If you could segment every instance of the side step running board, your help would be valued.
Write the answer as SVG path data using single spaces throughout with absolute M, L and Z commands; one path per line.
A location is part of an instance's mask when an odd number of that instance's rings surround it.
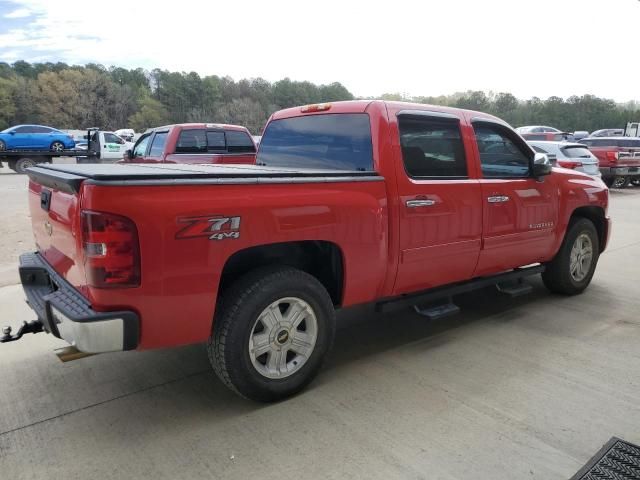
M 530 292 L 533 288 L 527 284 L 522 283 L 522 279 L 528 276 L 542 273 L 545 269 L 545 265 L 535 265 L 529 267 L 519 268 L 489 277 L 480 277 L 467 281 L 439 287 L 424 291 L 381 300 L 375 306 L 376 312 L 386 312 L 421 304 L 431 304 L 434 302 L 450 298 L 456 295 L 468 292 L 490 286 L 501 285 L 500 290 L 505 293 L 514 296 Z
M 531 293 L 533 290 L 533 286 L 527 283 L 525 283 L 522 279 L 512 282 L 506 282 L 495 284 L 498 291 L 507 295 L 513 298 L 525 295 Z
M 417 306 L 419 305 L 414 305 L 415 312 L 420 315 L 424 316 L 430 320 L 436 320 L 458 314 L 461 309 L 450 300 L 446 303 L 437 305 L 422 307 Z

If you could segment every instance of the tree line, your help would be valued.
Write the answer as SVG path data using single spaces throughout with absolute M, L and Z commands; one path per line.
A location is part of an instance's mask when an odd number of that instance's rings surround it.
M 139 131 L 165 124 L 191 122 L 229 123 L 244 125 L 254 134 L 259 134 L 269 115 L 278 109 L 313 103 L 355 99 L 354 95 L 338 81 L 324 86 L 305 81 L 293 81 L 288 78 L 274 82 L 259 78 L 235 80 L 231 78 L 214 75 L 204 77 L 194 72 L 172 72 L 160 69 L 150 71 L 92 64 L 81 66 L 58 63 L 33 63 L 18 61 L 12 64 L 0 62 L 0 130 L 15 124 L 38 123 L 65 129 L 82 129 L 88 127 L 99 127 L 105 129 L 132 128 Z M 522 101 L 509 93 L 487 93 L 480 91 L 468 91 L 447 96 L 427 97 L 409 97 L 398 94 L 384 94 L 380 98 L 451 106 L 488 112 L 497 115 L 515 126 L 530 124 L 551 125 L 567 131 L 622 127 L 630 120 L 640 121 L 640 104 L 634 101 L 623 104 L 591 95 L 575 96 L 567 98 L 551 97 L 545 100 L 535 97 Z

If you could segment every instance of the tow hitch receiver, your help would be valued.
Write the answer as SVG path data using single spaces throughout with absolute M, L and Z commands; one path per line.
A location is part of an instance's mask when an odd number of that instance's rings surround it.
M 38 320 L 34 320 L 29 322 L 24 321 L 23 323 L 15 334 L 12 334 L 12 327 L 6 326 L 2 328 L 2 333 L 0 336 L 0 343 L 5 343 L 15 341 L 20 339 L 24 334 L 31 333 L 38 333 L 43 331 L 43 324 Z

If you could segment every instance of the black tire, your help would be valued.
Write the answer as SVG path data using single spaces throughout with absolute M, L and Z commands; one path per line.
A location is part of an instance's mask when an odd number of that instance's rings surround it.
M 0 151 L 5 151 L 6 149 L 6 143 L 2 140 L 0 140 Z
M 615 178 L 616 177 L 604 177 L 602 180 L 608 188 L 612 188 Z
M 594 274 L 599 256 L 599 240 L 597 231 L 593 223 L 588 219 L 581 217 L 574 217 L 569 224 L 566 235 L 560 248 L 553 260 L 546 265 L 546 269 L 542 274 L 542 279 L 545 285 L 551 292 L 569 295 L 574 295 L 582 293 L 589 285 Z M 578 280 L 571 274 L 571 258 L 572 250 L 577 239 L 583 234 L 589 237 L 592 249 L 592 259 L 584 277 Z
M 614 188 L 619 188 L 621 189 L 626 188 L 630 185 L 631 181 L 631 177 L 627 176 L 625 177 L 620 178 L 622 179 L 618 179 L 618 182 L 614 182 Z
M 323 285 L 314 277 L 302 271 L 288 267 L 265 267 L 246 274 L 224 291 L 219 300 L 212 333 L 209 339 L 207 347 L 209 359 L 218 377 L 232 390 L 244 397 L 255 401 L 266 402 L 276 401 L 296 394 L 311 382 L 318 372 L 333 342 L 335 331 L 335 311 L 330 297 Z M 261 313 L 269 306 L 278 301 L 290 297 L 303 300 L 312 310 L 315 316 L 317 336 L 310 355 L 298 369 L 284 378 L 268 378 L 261 373 L 253 363 L 249 352 L 249 341 Z
M 56 152 L 60 152 L 64 150 L 65 148 L 63 143 L 59 141 L 54 141 L 50 146 L 50 150 Z
M 37 165 L 38 162 L 30 158 L 21 158 L 16 161 L 14 170 L 18 173 L 21 174 L 26 174 L 27 167 L 28 168 Z
M 636 186 L 640 186 L 640 177 L 636 177 L 638 176 L 631 178 L 631 185 Z

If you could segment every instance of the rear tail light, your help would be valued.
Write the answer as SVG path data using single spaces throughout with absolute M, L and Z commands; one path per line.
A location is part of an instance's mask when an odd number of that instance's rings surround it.
M 607 160 L 615 162 L 616 161 L 618 161 L 619 157 L 619 152 L 612 151 L 608 151 L 607 150 L 606 155 Z
M 576 161 L 558 160 L 557 163 L 560 167 L 571 169 L 574 169 L 583 165 L 581 161 Z
M 131 220 L 125 217 L 108 213 L 89 211 L 82 211 L 82 238 L 85 262 L 85 270 L 88 285 L 98 288 L 127 288 L 139 286 L 141 277 L 140 268 L 140 252 L 136 226 Z

